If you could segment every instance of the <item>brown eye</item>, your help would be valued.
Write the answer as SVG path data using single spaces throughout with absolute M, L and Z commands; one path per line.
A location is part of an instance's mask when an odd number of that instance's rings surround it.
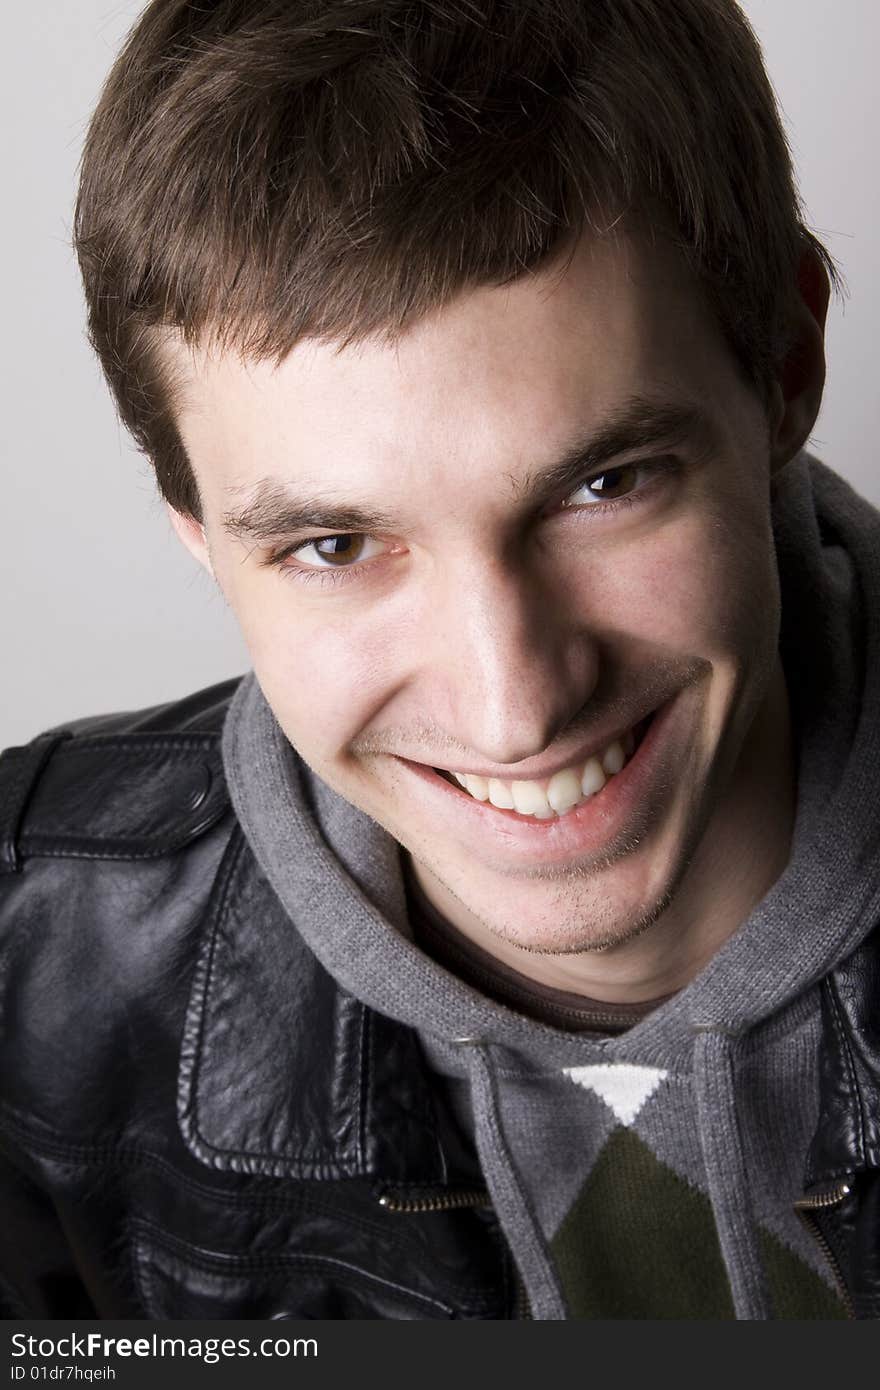
M 593 507 L 600 507 L 604 504 L 612 505 L 616 500 L 624 501 L 640 493 L 652 474 L 660 471 L 659 464 L 638 462 L 607 469 L 604 473 L 589 478 L 567 497 L 563 507 L 588 511 Z
M 354 534 L 342 534 L 316 539 L 311 543 L 316 554 L 332 565 L 341 567 L 355 562 L 362 557 L 365 546 L 365 537 Z
M 279 559 L 279 567 L 288 570 L 351 570 L 357 573 L 362 563 L 378 559 L 389 550 L 388 543 L 365 534 L 353 533 L 339 533 L 321 537 L 316 537 L 284 553 Z
M 613 499 L 627 494 L 635 487 L 639 470 L 637 465 L 626 465 L 608 471 L 590 481 L 585 485 L 588 490 L 600 499 Z

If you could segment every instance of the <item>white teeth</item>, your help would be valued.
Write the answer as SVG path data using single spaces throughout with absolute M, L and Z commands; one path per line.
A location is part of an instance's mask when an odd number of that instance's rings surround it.
M 581 790 L 585 797 L 592 796 L 604 787 L 606 780 L 605 774 L 599 760 L 594 757 L 587 762 L 584 768 L 581 780 Z
M 550 780 L 547 790 L 547 802 L 560 816 L 573 807 L 582 799 L 582 793 L 580 779 L 574 771 L 567 769 L 556 773 Z
M 488 781 L 488 794 L 490 802 L 499 809 L 516 809 L 510 786 L 497 779 L 493 778 Z
M 614 741 L 605 751 L 602 758 L 602 765 L 604 770 L 609 776 L 617 774 L 622 768 L 626 760 L 625 754 L 620 742 Z
M 544 818 L 552 813 L 548 798 L 538 783 L 527 781 L 513 781 L 510 786 L 516 811 L 525 815 L 535 815 L 540 818 Z
M 621 771 L 635 750 L 636 742 L 634 732 L 630 730 L 608 746 L 601 755 L 592 757 L 580 768 L 567 768 L 556 773 L 545 783 L 523 779 L 508 782 L 495 778 L 488 779 L 476 774 L 452 773 L 453 777 L 471 796 L 480 801 L 490 801 L 493 806 L 542 820 L 564 815 L 584 800 L 600 792 L 608 780 Z
M 466 774 L 464 781 L 465 788 L 474 798 L 480 801 L 485 801 L 489 799 L 489 785 L 487 779 L 478 775 Z

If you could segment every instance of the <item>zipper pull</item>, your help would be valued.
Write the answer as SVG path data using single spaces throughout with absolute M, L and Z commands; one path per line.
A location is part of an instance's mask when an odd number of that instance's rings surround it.
M 854 1320 L 855 1310 L 839 1262 L 820 1228 L 816 1213 L 829 1210 L 843 1203 L 853 1189 L 852 1176 L 847 1178 L 832 1186 L 810 1194 L 805 1194 L 794 1203 L 794 1209 L 806 1229 L 813 1238 L 826 1259 L 835 1281 L 848 1317 Z
M 808 1211 L 825 1209 L 839 1205 L 850 1193 L 852 1189 L 851 1179 L 847 1179 L 833 1186 L 811 1194 L 805 1194 L 794 1203 L 795 1211 Z
M 489 1192 L 484 1189 L 468 1189 L 439 1191 L 427 1189 L 412 1189 L 402 1192 L 387 1188 L 381 1188 L 377 1195 L 378 1204 L 392 1213 L 413 1214 L 491 1207 Z

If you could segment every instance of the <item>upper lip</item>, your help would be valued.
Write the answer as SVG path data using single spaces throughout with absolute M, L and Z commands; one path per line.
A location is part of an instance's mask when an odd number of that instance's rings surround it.
M 589 742 L 570 754 L 541 762 L 536 759 L 516 766 L 500 765 L 491 768 L 477 766 L 473 764 L 453 766 L 439 763 L 421 764 L 430 766 L 440 771 L 463 775 L 467 774 L 505 781 L 541 781 L 552 777 L 556 772 L 577 766 L 605 751 L 611 743 L 618 740 L 669 701 L 665 700 L 648 709 L 633 714 L 626 723 L 618 723 L 610 730 L 593 736 Z

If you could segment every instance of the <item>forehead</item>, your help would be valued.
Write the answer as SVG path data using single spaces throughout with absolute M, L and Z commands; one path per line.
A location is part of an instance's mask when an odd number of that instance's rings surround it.
M 244 360 L 233 353 L 171 346 L 176 376 L 182 381 L 178 424 L 203 494 L 240 492 L 264 478 L 359 486 L 370 480 L 408 486 L 424 477 L 429 465 L 497 468 L 503 458 L 509 475 L 533 465 L 574 434 L 584 433 L 634 395 L 722 405 L 737 372 L 722 337 L 691 277 L 669 246 L 623 237 L 581 241 L 567 257 L 503 287 L 478 287 L 412 325 L 393 343 L 373 339 L 344 348 L 313 340 L 298 343 L 282 363 Z

